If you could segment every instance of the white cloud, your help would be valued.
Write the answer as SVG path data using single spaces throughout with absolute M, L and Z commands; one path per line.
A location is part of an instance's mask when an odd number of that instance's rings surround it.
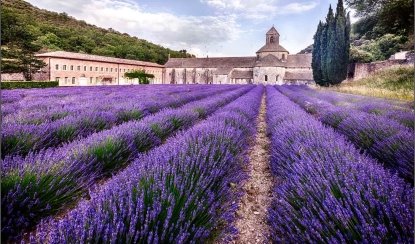
M 278 15 L 295 14 L 305 12 L 311 10 L 317 6 L 317 2 L 306 2 L 304 3 L 294 2 L 286 4 L 279 4 L 277 0 L 200 0 L 201 2 L 206 4 L 216 9 L 221 12 L 232 13 L 237 14 L 239 17 L 251 19 L 263 19 Z
M 152 12 L 148 11 L 136 3 L 128 0 L 76 0 L 72 1 L 60 0 L 27 0 L 36 6 L 59 12 L 66 12 L 70 15 L 101 27 L 114 29 L 121 32 L 125 32 L 138 37 L 144 39 L 175 49 L 187 49 L 192 48 L 199 51 L 206 45 L 215 44 L 237 39 L 239 32 L 239 28 L 235 15 L 207 16 L 180 16 L 165 12 Z
M 317 3 L 315 2 L 302 3 L 298 3 L 294 2 L 295 3 L 290 3 L 282 7 L 280 12 L 283 14 L 287 14 L 300 13 L 308 11 L 315 8 L 317 5 Z

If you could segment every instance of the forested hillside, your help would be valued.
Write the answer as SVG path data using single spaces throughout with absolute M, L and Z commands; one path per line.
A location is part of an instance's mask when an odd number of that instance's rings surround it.
M 27 41 L 26 39 L 32 40 L 30 44 L 37 48 L 31 49 L 41 52 L 60 50 L 75 52 L 81 52 L 91 54 L 155 62 L 163 65 L 167 61 L 169 52 L 172 57 L 187 57 L 192 56 L 185 51 L 187 50 L 174 51 L 127 34 L 118 32 L 112 29 L 104 29 L 87 23 L 69 16 L 65 13 L 57 13 L 37 8 L 22 0 L 1 0 L 1 20 L 2 50 L 6 49 L 10 46 Z M 18 28 L 20 34 L 14 33 Z

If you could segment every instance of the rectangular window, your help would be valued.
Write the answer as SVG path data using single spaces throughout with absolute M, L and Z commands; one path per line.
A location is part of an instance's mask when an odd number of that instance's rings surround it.
M 111 72 L 113 72 L 113 68 L 111 68 Z
M 59 82 L 60 81 L 60 77 L 55 77 L 55 81 Z
M 93 82 L 93 77 L 90 77 L 90 84 L 94 83 Z
M 95 71 L 98 71 L 98 67 L 95 67 Z
M 74 66 L 72 64 L 70 67 L 70 70 L 73 70 L 74 68 Z
M 81 67 L 82 66 L 77 66 L 77 71 L 80 71 Z
M 66 68 L 66 65 L 63 65 L 63 70 L 66 70 L 67 66 Z
M 99 81 L 99 78 L 97 76 L 96 78 L 96 83 L 100 82 Z
M 57 63 L 55 66 L 56 71 L 57 70 L 59 70 L 59 65 Z
M 65 84 L 68 84 L 69 82 L 69 78 L 67 77 L 65 77 Z
M 118 70 L 119 69 L 115 68 L 115 72 L 118 72 Z
M 90 71 L 93 71 L 93 67 L 91 65 L 90 67 Z
M 75 84 L 75 80 L 76 81 L 74 76 L 73 78 L 72 76 L 72 84 Z
M 108 72 L 108 68 L 106 68 L 106 72 Z
M 265 81 L 268 81 L 268 77 L 269 76 L 265 75 Z
M 84 71 L 87 71 L 87 66 L 84 66 Z
M 103 69 L 105 68 L 101 67 L 101 71 L 105 70 Z

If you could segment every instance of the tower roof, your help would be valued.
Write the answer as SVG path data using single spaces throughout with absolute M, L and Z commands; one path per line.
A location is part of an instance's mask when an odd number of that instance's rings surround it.
M 279 35 L 278 31 L 276 30 L 274 26 L 273 25 L 267 33 L 266 32 L 267 36 L 269 34 L 275 34 Z
M 277 43 L 268 43 L 265 45 L 256 52 L 256 53 L 267 52 L 289 52 L 286 49 Z

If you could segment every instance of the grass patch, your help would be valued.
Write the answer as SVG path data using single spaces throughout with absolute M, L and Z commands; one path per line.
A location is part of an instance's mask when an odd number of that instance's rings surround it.
M 327 89 L 339 92 L 370 96 L 408 101 L 414 101 L 414 67 L 396 67 L 379 71 L 369 76 L 369 77 L 347 83 L 343 83 L 339 85 L 328 88 L 320 88 L 323 89 Z

